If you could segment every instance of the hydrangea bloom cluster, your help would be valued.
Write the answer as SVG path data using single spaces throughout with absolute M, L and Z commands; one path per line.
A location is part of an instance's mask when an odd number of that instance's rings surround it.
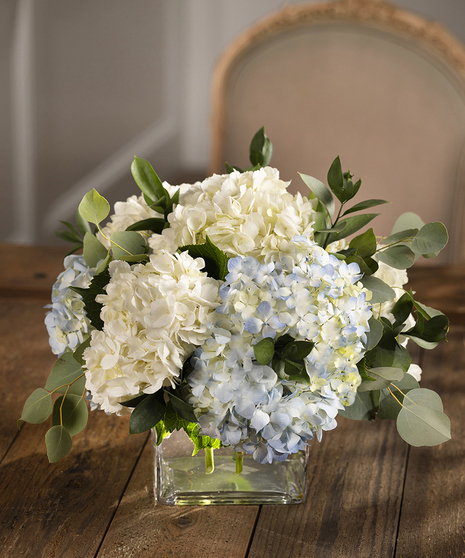
M 289 183 L 280 180 L 278 170 L 270 167 L 265 167 L 258 170 L 241 173 L 236 171 L 223 175 L 215 175 L 186 189 L 181 187 L 179 203 L 168 217 L 170 227 L 164 230 L 162 235 L 153 235 L 149 242 L 154 251 L 164 247 L 171 252 L 184 245 L 205 243 L 206 235 L 219 248 L 230 256 L 247 255 L 268 261 L 280 259 L 281 255 L 287 252 L 290 240 L 296 235 L 302 235 L 313 241 L 313 230 L 312 225 L 316 200 L 309 200 L 299 193 L 295 196 L 286 191 Z
M 70 255 L 65 258 L 64 263 L 65 270 L 58 277 L 52 289 L 52 303 L 45 307 L 51 309 L 46 315 L 45 322 L 49 336 L 49 342 L 53 353 L 60 356 L 67 351 L 73 351 L 83 340 L 89 329 L 90 324 L 86 314 L 81 296 L 70 289 L 71 286 L 87 288 L 96 270 L 88 268 L 82 256 Z
M 161 251 L 151 256 L 148 264 L 139 264 L 132 267 L 126 262 L 117 260 L 110 263 L 109 268 L 111 279 L 106 288 L 106 294 L 98 295 L 95 300 L 104 305 L 100 315 L 105 325 L 102 331 L 92 330 L 91 345 L 84 353 L 86 373 L 86 386 L 92 393 L 93 402 L 109 413 L 127 414 L 131 411 L 119 403 L 141 393 L 155 393 L 164 385 L 172 385 L 179 376 L 183 363 L 210 334 L 207 328 L 210 314 L 219 303 L 218 282 L 201 271 L 205 262 L 200 258 L 194 259 L 186 252 L 174 255 Z
M 288 253 L 278 262 L 260 263 L 256 258 L 239 256 L 229 261 L 229 273 L 220 290 L 222 303 L 213 316 L 210 338 L 196 351 L 192 361 L 195 370 L 187 377 L 193 393 L 190 403 L 194 405 L 203 433 L 221 439 L 224 444 L 233 445 L 237 451 L 245 451 L 262 463 L 285 459 L 291 453 L 299 451 L 315 434 L 319 440 L 323 431 L 335 428 L 337 411 L 352 403 L 361 380 L 356 364 L 362 358 L 371 311 L 366 299 L 367 292 L 358 281 L 361 274 L 357 264 L 348 265 L 304 237 L 298 237 L 289 243 Z M 278 375 L 270 366 L 257 364 L 252 346 L 267 337 L 275 339 L 289 333 L 294 339 L 314 342 L 314 347 L 305 360 L 306 374 L 300 378 Z

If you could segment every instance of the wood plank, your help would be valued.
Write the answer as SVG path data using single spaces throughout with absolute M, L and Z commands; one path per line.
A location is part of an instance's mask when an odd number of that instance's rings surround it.
M 295 506 L 264 506 L 261 512 L 248 558 L 298 558 L 357 558 L 368 556 L 388 558 L 393 556 L 401 502 L 403 481 L 406 463 L 407 447 L 397 434 L 395 424 L 389 421 L 362 422 L 339 418 L 339 425 L 335 431 L 324 433 L 322 443 L 312 444 L 309 474 L 309 492 L 305 504 Z
M 422 387 L 434 389 L 440 394 L 444 404 L 444 410 L 451 420 L 452 440 L 434 448 L 411 448 L 410 452 L 400 526 L 396 557 L 434 558 L 457 557 L 465 556 L 465 406 L 464 402 L 465 386 L 465 328 L 456 326 L 451 329 L 448 342 L 440 345 L 433 352 L 426 352 L 423 361 L 423 374 Z
M 155 503 L 153 491 L 153 450 L 148 442 L 97 557 L 99 558 L 129 557 L 146 558 L 181 558 L 221 556 L 221 558 L 238 558 L 245 557 L 258 512 L 258 506 L 208 506 L 204 507 L 190 506 L 186 507 L 168 506 Z
M 45 311 L 43 307 L 45 301 L 33 299 L 3 299 L 0 315 L 0 380 L 2 387 L 2 396 L 0 400 L 0 416 L 5 417 L 0 422 L 0 461 L 18 432 L 16 421 L 20 416 L 25 401 L 32 391 L 39 387 L 43 387 L 53 364 L 56 360 L 56 356 L 52 354 L 48 342 L 48 336 L 44 323 Z
M 0 261 L 2 262 L 0 270 L 0 296 L 4 297 L 8 296 L 13 297 L 21 296 L 50 298 L 51 288 L 57 277 L 63 270 L 63 260 L 69 248 L 68 246 L 25 246 L 0 243 Z
M 2 558 L 17 558 L 21 556 L 33 556 L 39 558 L 52 558 L 60 556 L 72 556 L 76 558 L 93 558 L 111 521 L 147 438 L 146 434 L 128 437 L 128 420 L 97 411 L 91 414 L 86 430 L 73 438 L 73 451 L 57 464 L 48 464 L 43 436 L 50 424 L 26 425 L 7 454 L 0 467 L 0 492 L 2 499 L 0 510 L 0 545 Z
M 417 299 L 424 304 L 440 310 L 447 315 L 452 323 L 465 324 L 465 266 L 434 267 L 419 267 L 415 266 L 408 270 L 409 280 L 408 288 L 412 288 L 415 291 Z

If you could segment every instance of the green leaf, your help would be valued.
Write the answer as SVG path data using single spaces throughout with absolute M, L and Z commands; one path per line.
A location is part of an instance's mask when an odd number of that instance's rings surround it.
M 51 394 L 43 388 L 38 388 L 29 396 L 24 405 L 21 416 L 20 421 L 22 420 L 29 423 L 35 424 L 39 424 L 45 421 L 50 415 L 53 407 Z
M 194 407 L 186 402 L 171 391 L 166 391 L 169 396 L 169 400 L 173 408 L 180 417 L 189 422 L 196 422 L 197 419 L 194 413 Z
M 335 209 L 335 202 L 330 190 L 323 183 L 317 179 L 305 174 L 299 173 L 301 177 L 304 182 L 314 195 L 321 203 L 327 212 L 330 219 L 332 219 Z
M 446 245 L 448 241 L 448 235 L 446 227 L 441 222 L 435 222 L 433 223 L 428 223 L 421 228 L 411 244 L 412 251 L 416 254 L 427 255 L 441 251 Z
M 81 243 L 82 243 L 82 239 L 78 232 L 67 231 L 63 230 L 65 231 L 56 231 L 55 234 L 57 237 L 68 242 Z M 67 225 L 69 225 L 69 224 L 62 221 L 61 222 Z
M 273 149 L 272 144 L 270 139 L 266 136 L 264 126 L 254 135 L 250 147 L 250 160 L 253 166 L 259 166 L 263 167 L 267 166 L 270 162 L 272 157 Z
M 413 308 L 413 301 L 411 295 L 408 293 L 404 293 L 396 302 L 391 312 L 396 320 L 393 325 L 393 329 L 401 328 L 411 313 Z
M 110 253 L 108 252 L 106 256 L 101 262 L 98 266 L 95 272 L 95 275 L 98 275 L 102 273 L 108 268 L 109 264 L 113 259 Z
M 85 195 L 79 205 L 78 211 L 82 218 L 91 223 L 97 225 L 107 217 L 110 211 L 110 206 L 107 200 L 100 195 L 95 189 L 94 189 L 86 194 Z
M 85 376 L 80 364 L 76 360 L 71 352 L 67 352 L 62 355 L 55 363 L 52 368 L 46 383 L 45 389 L 51 392 L 56 392 L 65 393 L 65 392 L 71 384 L 71 392 L 80 395 L 83 393 L 85 385 Z
M 349 236 L 361 229 L 377 216 L 380 214 L 363 214 L 342 219 L 338 221 L 338 225 L 344 223 L 345 225 L 344 229 L 340 232 L 335 234 L 330 234 L 330 242 L 334 242 L 340 240 Z
M 86 348 L 90 346 L 91 340 L 91 335 L 89 335 L 81 344 L 77 346 L 72 355 L 74 359 L 80 366 L 84 365 L 85 362 L 83 358 L 83 354 Z
M 80 215 L 79 210 L 76 211 L 75 219 L 77 227 L 79 231 L 82 235 L 83 236 L 88 232 L 92 234 L 92 230 L 90 225 L 88 221 L 86 220 Z
M 63 425 L 70 435 L 70 436 L 74 436 L 83 430 L 87 424 L 88 416 L 88 411 L 87 406 L 83 397 L 73 394 L 66 394 L 66 396 L 60 396 L 55 402 L 53 410 L 53 425 Z
M 409 247 L 405 245 L 396 245 L 380 251 L 376 253 L 376 258 L 380 261 L 396 269 L 406 269 L 410 267 L 414 264 L 416 259 L 415 255 Z
M 123 402 L 120 402 L 121 405 L 127 407 L 132 408 L 136 407 L 139 403 L 149 396 L 149 394 L 142 393 L 142 394 L 136 396 Z
M 338 155 L 333 161 L 328 172 L 327 177 L 328 184 L 331 190 L 341 203 L 345 202 L 347 198 L 346 193 L 343 188 L 343 173 L 341 163 Z
M 360 202 L 348 209 L 343 213 L 343 215 L 347 215 L 358 211 L 362 211 L 370 208 L 373 207 L 384 204 L 389 203 L 388 201 L 380 199 L 371 199 Z
M 395 299 L 395 292 L 392 288 L 379 278 L 371 276 L 366 276 L 361 279 L 361 281 L 364 287 L 368 289 L 372 293 L 372 297 L 369 303 L 374 304 L 381 303 Z
M 111 236 L 111 242 L 112 252 L 115 259 L 124 259 L 129 256 L 145 255 L 146 243 L 144 238 L 137 232 L 121 231 L 116 231 Z
M 419 385 L 416 379 L 411 374 L 406 373 L 401 381 L 393 381 L 389 387 L 394 396 L 386 389 L 381 390 L 380 402 L 380 406 L 377 414 L 377 418 L 395 420 L 397 417 L 402 407 L 399 403 L 403 403 L 404 395 L 413 389 L 418 389 Z
M 104 260 L 108 256 L 108 251 L 103 245 L 92 233 L 86 232 L 84 237 L 83 246 L 83 254 L 86 264 L 91 268 L 96 267 L 100 260 Z
M 434 348 L 440 341 L 445 340 L 449 329 L 449 321 L 447 317 L 442 314 L 441 315 L 437 315 L 426 321 L 419 324 L 418 322 L 413 328 L 401 333 L 405 336 L 411 339 L 421 347 L 428 349 Z
M 399 344 L 392 330 L 385 328 L 383 335 L 376 348 L 371 351 L 367 352 L 365 356 L 367 364 L 370 368 L 383 367 L 390 367 L 399 368 L 406 373 L 411 363 L 411 358 L 408 350 Z
M 63 426 L 59 425 L 56 425 L 51 427 L 46 434 L 45 439 L 47 450 L 47 455 L 50 463 L 54 463 L 58 461 L 68 454 L 72 447 L 72 443 L 71 436 Z
M 293 340 L 284 347 L 283 352 L 283 357 L 297 363 L 301 361 L 307 356 L 308 356 L 314 347 L 314 343 L 309 341 L 297 341 Z
M 339 411 L 339 415 L 340 415 L 351 420 L 374 420 L 376 413 L 376 408 L 372 397 L 371 392 L 362 392 L 356 394 L 355 400 L 353 404 Z
M 370 328 L 367 334 L 367 340 L 365 346 L 367 351 L 371 350 L 377 346 L 383 334 L 383 326 L 381 322 L 372 316 L 368 322 Z
M 161 234 L 167 223 L 165 219 L 159 218 L 149 218 L 137 222 L 130 225 L 126 228 L 126 231 L 149 231 L 153 232 L 157 234 Z
M 420 217 L 416 214 L 412 212 L 407 212 L 400 215 L 396 221 L 391 231 L 391 235 L 407 229 L 421 229 L 425 224 Z
M 103 306 L 101 303 L 96 302 L 95 297 L 99 294 L 106 294 L 104 287 L 109 283 L 110 277 L 108 269 L 105 270 L 105 271 L 93 277 L 88 288 L 72 287 L 69 288 L 82 296 L 85 306 L 86 316 L 90 321 L 92 326 L 97 329 L 102 330 L 104 323 L 100 317 L 100 313 Z
M 403 242 L 411 242 L 418 232 L 419 229 L 408 229 L 396 232 L 397 233 L 392 234 L 383 240 L 383 244 L 391 244 Z
M 385 388 L 393 381 L 403 379 L 404 373 L 401 369 L 394 367 L 378 367 L 369 369 L 368 372 L 369 375 L 374 381 L 365 381 L 359 386 L 358 391 L 360 393 L 367 391 L 379 390 Z
M 362 258 L 365 258 L 373 255 L 376 251 L 377 244 L 375 236 L 372 227 L 365 232 L 352 239 L 349 245 L 349 249 L 356 249 L 356 254 Z
M 159 421 L 163 419 L 166 409 L 166 405 L 164 401 L 164 392 L 160 390 L 143 399 L 134 409 L 130 417 L 129 430 L 129 434 L 138 434 L 149 430 L 155 426 Z
M 135 157 L 131 165 L 131 172 L 133 177 L 140 189 L 149 199 L 151 203 L 153 203 L 163 198 L 167 199 L 169 197 L 161 181 L 149 162 L 141 158 Z M 165 205 L 161 213 L 163 214 Z
M 401 437 L 408 443 L 413 446 L 434 446 L 450 440 L 450 422 L 448 418 L 442 411 L 442 403 L 440 398 L 436 393 L 426 389 L 420 388 L 409 392 L 403 402 L 404 407 L 401 410 L 397 418 L 397 429 Z
M 224 281 L 226 276 L 228 273 L 228 256 L 213 244 L 207 235 L 205 244 L 199 245 L 187 245 L 183 246 L 178 249 L 180 252 L 187 251 L 192 258 L 196 258 L 200 257 L 204 259 L 205 265 L 203 269 L 208 275 L 208 276 L 218 280 Z
M 274 341 L 270 338 L 265 338 L 253 346 L 255 358 L 259 364 L 264 365 L 268 365 L 271 361 L 274 355 Z

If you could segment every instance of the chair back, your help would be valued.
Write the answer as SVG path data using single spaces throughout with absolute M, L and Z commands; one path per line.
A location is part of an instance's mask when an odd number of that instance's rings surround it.
M 248 144 L 254 133 L 263 125 L 273 143 L 274 153 L 271 164 L 279 169 L 283 179 L 292 181 L 290 191 L 307 191 L 297 172 L 309 174 L 325 182 L 327 171 L 336 154 L 340 156 L 344 170 L 349 170 L 363 182 L 358 199 L 378 198 L 390 200 L 392 204 L 379 207 L 383 215 L 377 218 L 375 230 L 384 236 L 389 233 L 397 216 L 406 211 L 415 211 L 426 221 L 443 221 L 450 231 L 450 243 L 435 263 L 456 263 L 465 261 L 463 219 L 465 179 L 465 50 L 461 43 L 439 25 L 403 11 L 381 0 L 340 0 L 335 2 L 287 6 L 254 26 L 241 36 L 225 51 L 216 68 L 213 81 L 213 172 L 224 172 L 224 162 L 240 166 L 248 166 Z

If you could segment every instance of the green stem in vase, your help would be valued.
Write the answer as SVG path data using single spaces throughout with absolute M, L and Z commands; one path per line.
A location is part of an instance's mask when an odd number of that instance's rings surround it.
M 205 447 L 205 461 L 206 473 L 209 474 L 213 473 L 214 469 L 214 459 L 213 448 L 209 447 Z
M 236 467 L 236 474 L 240 474 L 243 470 L 243 462 L 244 452 L 237 452 L 235 453 Z

